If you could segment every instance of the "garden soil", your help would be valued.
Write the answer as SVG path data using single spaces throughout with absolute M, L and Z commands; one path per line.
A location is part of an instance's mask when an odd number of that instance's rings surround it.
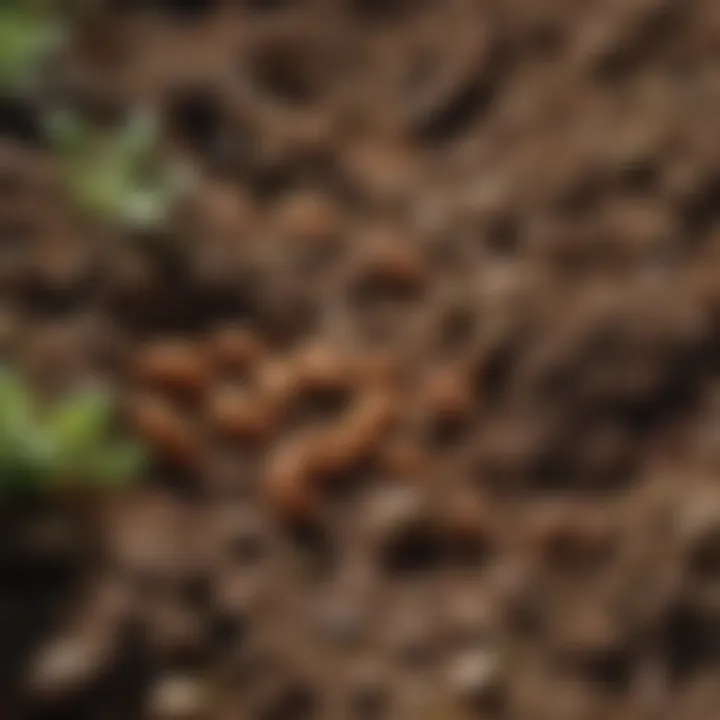
M 0 715 L 11 720 L 354 720 L 462 720 L 716 720 L 720 705 L 720 14 L 716 0 L 224 0 L 109 1 L 92 4 L 38 98 L 5 98 L 0 111 L 0 351 L 49 397 L 91 380 L 119 389 L 125 423 L 153 450 L 153 472 L 136 484 L 95 497 L 7 504 L 0 509 Z M 41 133 L 41 112 L 60 101 L 110 128 L 138 105 L 161 113 L 166 157 L 192 163 L 199 182 L 161 231 L 136 235 L 76 212 Z

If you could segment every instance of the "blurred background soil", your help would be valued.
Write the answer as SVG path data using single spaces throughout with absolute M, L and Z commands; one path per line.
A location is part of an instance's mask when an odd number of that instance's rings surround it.
M 11 720 L 307 720 L 316 719 L 715 720 L 720 709 L 720 270 L 720 8 L 715 0 L 153 0 L 104 0 L 90 11 L 41 103 L 60 96 L 104 124 L 138 104 L 162 114 L 167 154 L 193 160 L 203 179 L 160 238 L 142 243 L 86 222 L 68 204 L 39 130 L 37 101 L 3 99 L 0 117 L 0 351 L 50 393 L 96 376 L 122 387 L 126 418 L 159 458 L 151 479 L 99 502 L 89 531 L 52 504 L 0 507 L 0 715 Z

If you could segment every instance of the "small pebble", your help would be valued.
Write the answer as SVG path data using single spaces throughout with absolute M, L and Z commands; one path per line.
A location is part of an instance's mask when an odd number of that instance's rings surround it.
M 197 678 L 182 676 L 171 676 L 158 681 L 152 689 L 148 702 L 150 717 L 154 720 L 200 720 L 207 717 L 209 706 L 209 699 L 206 689 L 201 681 Z
M 707 574 L 720 573 L 720 500 L 713 496 L 696 498 L 678 513 L 678 533 L 685 553 L 695 570 Z
M 388 485 L 379 489 L 370 500 L 365 515 L 368 526 L 370 537 L 382 541 L 393 535 L 398 529 L 424 521 L 428 516 L 428 506 L 425 496 L 417 487 L 405 485 Z
M 416 485 L 398 485 L 384 488 L 381 492 L 377 492 L 366 510 L 366 530 L 369 542 L 383 570 L 389 574 L 426 572 L 437 565 L 445 556 L 445 543 L 433 516 L 427 499 Z
M 107 664 L 111 660 L 112 644 L 108 643 L 104 633 L 88 637 L 82 636 L 59 639 L 40 649 L 30 669 L 28 679 L 28 688 L 40 702 L 53 702 L 82 691 L 86 688 L 107 668 Z
M 471 708 L 486 709 L 496 706 L 501 697 L 503 688 L 503 674 L 501 665 L 497 654 L 489 650 L 475 650 L 465 652 L 452 660 L 448 665 L 446 675 L 446 681 L 451 693 L 461 702 Z

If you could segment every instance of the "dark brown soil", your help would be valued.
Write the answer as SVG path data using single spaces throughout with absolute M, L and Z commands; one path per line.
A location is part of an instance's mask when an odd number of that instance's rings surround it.
M 0 508 L 0 714 L 11 720 L 313 720 L 501 718 L 511 720 L 715 720 L 720 709 L 720 287 L 720 13 L 715 0 L 482 0 L 104 0 L 81 27 L 70 55 L 53 70 L 46 101 L 60 96 L 105 123 L 139 102 L 158 108 L 167 126 L 167 152 L 196 162 L 203 181 L 159 237 L 127 237 L 79 217 L 63 193 L 51 155 L 38 138 L 38 107 L 6 98 L 0 112 L 0 352 L 51 393 L 99 375 L 122 387 L 127 422 L 156 450 L 154 475 L 137 488 L 97 501 L 91 529 L 52 503 Z

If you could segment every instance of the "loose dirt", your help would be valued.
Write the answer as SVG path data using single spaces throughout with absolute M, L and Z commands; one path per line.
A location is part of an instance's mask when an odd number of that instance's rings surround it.
M 195 162 L 203 180 L 159 237 L 131 238 L 88 221 L 72 209 L 39 136 L 36 104 L 10 99 L 0 109 L 0 351 L 50 394 L 99 376 L 121 388 L 126 421 L 153 448 L 157 461 L 148 482 L 99 502 L 90 535 L 52 504 L 0 508 L 0 656 L 4 717 L 37 720 L 316 719 L 715 720 L 720 704 L 720 258 L 720 14 L 713 0 L 605 0 L 598 2 L 495 0 L 105 1 L 92 12 L 39 104 L 60 96 L 106 124 L 137 103 L 157 107 L 167 126 L 167 152 Z

